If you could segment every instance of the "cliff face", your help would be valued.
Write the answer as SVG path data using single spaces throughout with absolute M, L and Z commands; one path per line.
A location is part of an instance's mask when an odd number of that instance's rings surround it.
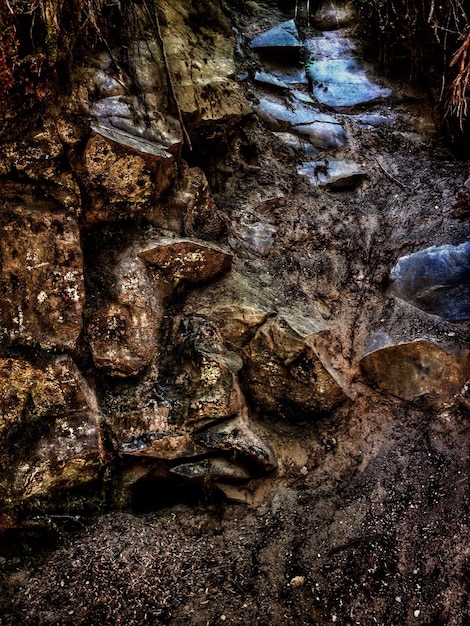
M 376 618 L 407 624 L 416 614 L 458 625 L 464 583 L 468 460 L 468 321 L 470 317 L 469 254 L 466 197 L 467 166 L 447 152 L 429 101 L 415 86 L 386 79 L 364 60 L 352 2 L 322 2 L 310 21 L 296 8 L 271 3 L 143 2 L 132 3 L 29 3 L 10 3 L 4 13 L 0 80 L 3 86 L 0 168 L 0 524 L 10 538 L 39 522 L 44 529 L 52 519 L 77 519 L 86 512 L 112 508 L 140 512 L 182 503 L 208 503 L 151 518 L 159 538 L 169 536 L 161 557 L 171 570 L 186 534 L 192 538 L 191 579 L 218 588 L 217 604 L 232 621 L 282 623 L 285 615 L 304 623 Z M 148 538 L 135 554 L 176 597 L 164 606 L 133 587 L 137 624 L 149 609 L 170 623 L 192 619 L 199 596 L 182 609 L 183 582 L 168 581 L 148 555 L 156 548 Z M 232 577 L 223 583 L 203 565 L 196 525 L 216 542 L 215 561 L 235 563 Z M 46 589 L 35 587 L 36 606 L 21 609 L 22 593 L 32 594 L 34 581 L 6 608 L 12 620 L 46 620 Z M 76 624 L 88 620 L 85 578 L 71 576 L 70 598 L 81 605 Z M 106 516 L 94 526 L 95 540 L 113 543 L 117 530 Z M 129 615 L 112 606 L 103 586 L 103 618 L 129 623 Z M 81 563 L 84 539 L 55 558 Z M 243 600 L 234 613 L 227 600 L 239 587 L 259 605 Z M 140 520 L 122 514 L 120 531 L 134 537 Z M 106 559 L 94 585 L 117 583 Z M 201 624 L 219 619 L 216 605 L 203 606 Z M 54 620 L 66 620 L 57 594 Z M 225 503 L 217 521 L 212 506 L 217 500 Z M 123 561 L 119 576 L 135 577 Z

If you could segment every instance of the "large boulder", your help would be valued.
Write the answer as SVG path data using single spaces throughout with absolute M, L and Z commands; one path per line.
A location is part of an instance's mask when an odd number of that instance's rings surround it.
M 392 294 L 431 314 L 437 315 L 451 322 L 456 322 L 470 319 L 470 242 L 456 245 L 433 246 L 400 258 L 390 273 L 391 284 L 390 289 Z
M 316 337 L 321 338 L 327 331 L 312 320 L 304 319 L 295 315 L 286 314 L 268 320 L 258 331 L 253 339 L 243 351 L 244 366 L 243 373 L 244 386 L 255 407 L 262 413 L 279 416 L 296 421 L 315 418 L 332 410 L 347 398 L 342 386 L 332 370 L 323 363 L 315 348 Z
M 164 150 L 156 150 L 153 143 L 143 139 L 133 145 L 123 141 L 118 143 L 115 135 L 93 133 L 88 141 L 81 161 L 79 165 L 82 185 L 88 198 L 86 210 L 86 219 L 88 223 L 128 219 L 136 219 L 152 213 L 158 199 L 171 185 L 176 175 L 176 162 L 172 155 Z

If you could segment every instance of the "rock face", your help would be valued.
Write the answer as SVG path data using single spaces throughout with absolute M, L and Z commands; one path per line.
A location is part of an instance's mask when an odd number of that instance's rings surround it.
M 3 504 L 3 512 L 23 501 L 26 506 L 30 499 L 50 496 L 54 491 L 71 492 L 75 489 L 98 484 L 104 458 L 99 423 L 99 415 L 96 397 L 70 358 L 60 357 L 45 363 L 32 363 L 25 360 L 8 358 L 0 360 L 1 417 L 0 422 L 0 446 L 2 461 L 0 491 Z
M 54 203 L 23 196 L 9 199 L 4 197 L 0 206 L 0 288 L 3 302 L 0 312 L 0 339 L 4 342 L 62 350 L 74 348 L 82 329 L 82 313 L 85 294 L 84 290 L 83 265 L 79 228 L 74 218 L 59 211 Z
M 461 624 L 467 614 L 469 529 L 468 525 L 469 277 L 468 170 L 433 136 L 427 99 L 412 85 L 388 85 L 375 66 L 362 60 L 360 30 L 350 2 L 225 1 L 41 2 L 0 2 L 0 389 L 0 529 L 0 567 L 12 568 L 11 581 L 0 575 L 0 621 L 7 623 L 117 623 L 220 624 L 388 623 Z M 64 548 L 53 573 L 10 559 L 9 539 L 37 526 L 47 529 L 103 509 L 111 512 L 105 536 L 94 535 L 104 517 L 87 525 L 74 555 Z M 53 50 L 56 30 L 65 28 L 66 50 Z M 3 609 L 17 593 L 17 620 Z M 460 222 L 452 218 L 456 186 Z M 7 84 L 8 71 L 15 71 L 16 84 Z M 161 510 L 139 518 L 131 512 Z

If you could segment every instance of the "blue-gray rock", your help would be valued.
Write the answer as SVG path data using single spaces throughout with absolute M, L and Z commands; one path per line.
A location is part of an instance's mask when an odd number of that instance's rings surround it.
M 302 46 L 294 20 L 290 20 L 276 26 L 254 38 L 251 43 L 251 48 L 255 49 L 278 48 L 294 48 L 298 49 Z
M 263 84 L 285 90 L 289 88 L 288 84 L 274 75 L 270 73 L 262 71 L 256 71 L 254 78 L 255 82 Z
M 299 134 L 307 136 L 310 142 L 317 148 L 332 149 L 340 148 L 346 144 L 347 140 L 346 134 L 342 126 L 333 116 L 322 113 L 314 107 L 295 98 L 290 102 L 285 102 L 273 97 L 260 98 L 256 111 L 272 130 L 289 130 L 289 125 Z
M 369 81 L 364 68 L 358 60 L 352 58 L 348 59 L 325 59 L 308 63 L 307 74 L 312 82 L 312 93 L 320 103 L 334 108 L 351 107 L 389 97 L 392 93 L 391 89 L 383 87 Z
M 326 161 L 321 161 L 307 162 L 298 167 L 298 174 L 306 176 L 311 184 L 317 186 L 326 186 L 335 189 L 345 189 L 357 186 L 366 175 L 365 169 L 360 165 L 354 162 L 342 160 L 330 160 Z
M 456 322 L 470 319 L 470 241 L 459 245 L 452 245 L 434 246 L 400 258 L 396 265 L 390 272 L 392 294 L 409 302 L 428 313 L 437 315 L 451 322 Z

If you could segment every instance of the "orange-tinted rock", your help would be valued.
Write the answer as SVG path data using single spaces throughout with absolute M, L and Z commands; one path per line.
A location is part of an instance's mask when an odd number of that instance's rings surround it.
M 176 240 L 172 241 L 166 241 L 152 248 L 139 253 L 139 257 L 143 259 L 148 265 L 153 266 L 165 281 L 175 286 L 182 281 L 192 284 L 203 283 L 215 278 L 224 272 L 230 270 L 232 262 L 232 257 L 218 248 L 187 240 Z
M 84 299 L 83 264 L 79 230 L 74 218 L 54 211 L 54 206 L 46 202 L 29 200 L 0 201 L 0 296 L 2 303 L 0 310 L 0 338 L 5 342 L 17 342 L 24 345 L 39 345 L 44 348 L 69 349 L 74 347 L 82 328 L 82 311 Z
M 452 399 L 460 390 L 469 376 L 469 366 L 465 364 L 462 356 L 448 353 L 434 343 L 426 339 L 417 340 L 384 346 L 365 355 L 361 360 L 361 368 L 373 385 L 405 400 L 412 401 L 424 398 L 429 402 L 438 406 Z
M 88 326 L 88 333 L 93 359 L 96 367 L 106 370 L 109 375 L 121 377 L 134 376 L 140 373 L 152 360 L 156 353 L 156 331 L 159 320 L 158 316 L 154 310 L 148 306 L 128 306 L 122 303 L 116 302 L 108 304 L 101 308 Z

